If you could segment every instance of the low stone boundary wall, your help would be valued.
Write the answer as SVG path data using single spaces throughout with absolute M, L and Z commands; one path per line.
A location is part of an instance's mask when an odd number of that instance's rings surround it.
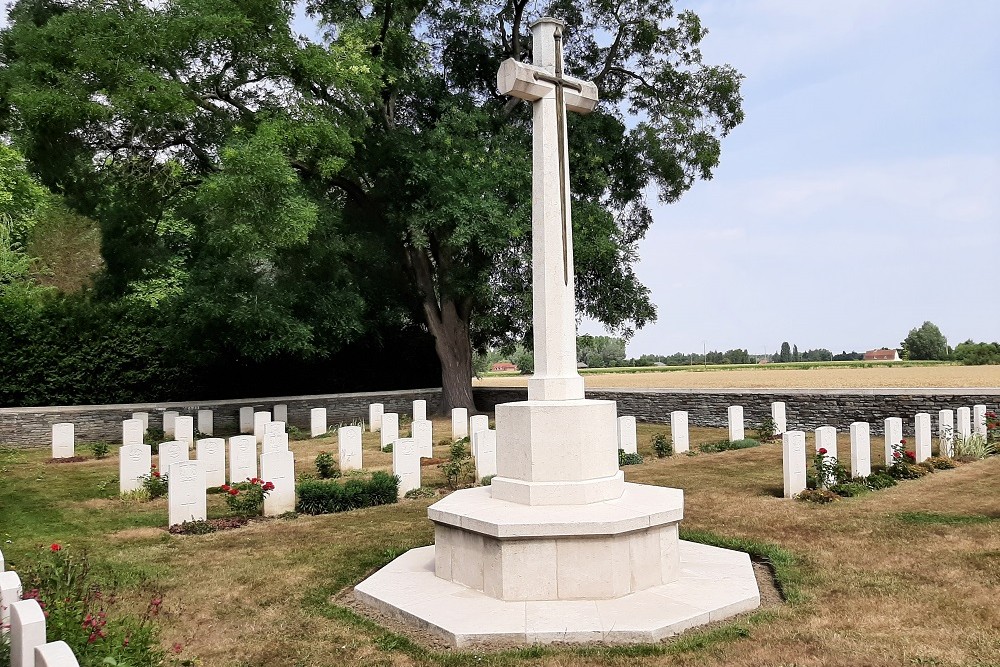
M 991 410 L 997 410 L 1000 403 L 1000 388 L 955 389 L 934 388 L 930 389 L 871 389 L 867 390 L 809 389 L 593 389 L 586 392 L 588 398 L 617 401 L 619 415 L 634 415 L 640 422 L 669 423 L 671 410 L 683 410 L 689 412 L 689 424 L 693 426 L 727 427 L 727 407 L 742 404 L 748 432 L 766 415 L 770 415 L 770 403 L 785 402 L 788 430 L 811 430 L 827 424 L 846 431 L 854 421 L 869 421 L 873 433 L 882 433 L 885 418 L 898 417 L 903 419 L 904 431 L 913 434 L 913 415 L 922 412 L 931 413 L 935 431 L 938 410 L 985 404 Z M 474 394 L 478 409 L 492 412 L 498 403 L 526 400 L 528 391 L 523 388 L 476 387 Z
M 429 414 L 436 410 L 440 401 L 441 389 L 416 389 L 395 391 L 207 401 L 79 406 L 0 408 L 0 444 L 21 446 L 51 444 L 51 425 L 61 422 L 75 423 L 75 436 L 78 444 L 102 440 L 114 443 L 122 441 L 122 420 L 131 418 L 132 412 L 149 412 L 149 426 L 162 428 L 162 412 L 169 410 L 196 417 L 198 410 L 212 409 L 216 435 L 236 434 L 239 430 L 239 408 L 252 407 L 257 411 L 271 411 L 275 404 L 286 404 L 288 409 L 288 423 L 308 432 L 310 425 L 310 409 L 326 407 L 329 426 L 363 417 L 367 422 L 368 404 L 382 402 L 387 412 L 411 413 L 413 400 L 426 400 Z
M 886 417 L 902 417 L 905 433 L 913 433 L 913 416 L 921 411 L 931 413 L 935 425 L 938 410 L 983 404 L 995 411 L 1000 403 L 1000 389 L 874 389 L 868 390 L 774 389 L 588 389 L 587 397 L 617 401 L 619 415 L 633 415 L 641 422 L 668 423 L 671 410 L 687 410 L 691 426 L 726 427 L 728 406 L 742 404 L 748 430 L 770 412 L 771 402 L 785 401 L 789 429 L 813 429 L 827 424 L 845 430 L 855 421 L 869 421 L 873 433 L 880 433 Z M 367 416 L 367 405 L 381 401 L 386 411 L 410 414 L 413 400 L 427 400 L 429 414 L 435 412 L 440 402 L 441 389 L 428 389 L 210 401 L 83 406 L 0 408 L 0 444 L 23 445 L 43 445 L 51 443 L 51 424 L 73 421 L 78 444 L 100 440 L 121 441 L 121 422 L 136 412 L 150 412 L 150 426 L 162 427 L 162 412 L 175 409 L 182 415 L 196 416 L 199 409 L 212 409 L 217 434 L 237 434 L 239 408 L 244 407 L 270 411 L 275 404 L 287 404 L 289 424 L 308 431 L 311 408 L 326 407 L 330 426 Z M 523 388 L 475 387 L 474 394 L 478 409 L 492 413 L 497 403 L 527 400 L 527 390 Z

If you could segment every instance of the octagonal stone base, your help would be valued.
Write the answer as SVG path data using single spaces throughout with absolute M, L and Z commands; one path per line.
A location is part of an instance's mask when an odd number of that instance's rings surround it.
M 466 647 L 485 642 L 535 643 L 574 642 L 638 643 L 655 642 L 688 629 L 757 608 L 760 603 L 759 591 L 748 554 L 679 540 L 679 575 L 674 581 L 614 599 L 592 600 L 504 601 L 435 575 L 435 546 L 412 549 L 355 587 L 355 598 L 392 617 L 437 633 L 456 647 Z

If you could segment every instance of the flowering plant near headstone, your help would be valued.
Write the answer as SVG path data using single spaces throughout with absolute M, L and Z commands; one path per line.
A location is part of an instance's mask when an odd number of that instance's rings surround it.
M 162 665 L 166 657 L 159 644 L 156 622 L 163 600 L 160 594 L 152 594 L 145 614 L 138 616 L 127 614 L 117 606 L 119 601 L 115 593 L 105 590 L 92 572 L 86 555 L 73 555 L 70 550 L 57 543 L 46 548 L 45 555 L 18 570 L 24 587 L 23 599 L 36 599 L 46 618 L 46 633 L 49 639 L 65 641 L 73 651 L 81 667 L 105 667 L 109 665 L 128 665 L 132 667 L 151 667 Z
M 995 411 L 989 411 L 985 413 L 987 434 L 987 442 L 994 443 L 1000 442 L 1000 418 Z
M 240 517 L 254 517 L 262 515 L 264 500 L 270 491 L 274 489 L 274 484 L 256 477 L 231 485 L 224 485 L 220 488 L 225 494 L 226 501 L 230 514 Z
M 156 467 L 156 465 L 152 465 L 149 475 L 144 475 L 139 478 L 150 499 L 154 499 L 166 495 L 168 488 L 168 476 L 159 472 Z
M 821 488 L 827 489 L 837 484 L 845 482 L 850 477 L 844 466 L 840 463 L 836 457 L 829 455 L 826 448 L 821 447 L 814 456 L 813 465 L 816 473 L 817 485 Z

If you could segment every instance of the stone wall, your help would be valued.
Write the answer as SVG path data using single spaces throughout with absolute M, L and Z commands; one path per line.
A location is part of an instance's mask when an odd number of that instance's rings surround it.
M 215 435 L 229 435 L 238 433 L 240 407 L 252 407 L 257 411 L 270 411 L 275 403 L 288 405 L 288 423 L 306 431 L 310 430 L 310 409 L 326 407 L 329 426 L 362 418 L 367 421 L 369 403 L 384 403 L 386 412 L 397 412 L 410 415 L 413 400 L 427 400 L 429 414 L 436 410 L 440 400 L 441 389 L 409 390 L 233 400 L 87 406 L 0 408 L 0 443 L 20 446 L 51 444 L 51 425 L 61 422 L 74 422 L 77 443 L 83 443 L 103 440 L 114 443 L 122 441 L 122 420 L 130 418 L 133 412 L 150 412 L 149 426 L 162 428 L 162 412 L 169 410 L 196 417 L 199 409 L 213 409 Z
M 943 389 L 803 390 L 738 389 L 696 390 L 674 389 L 588 389 L 588 398 L 616 400 L 619 415 L 632 415 L 642 422 L 668 424 L 671 410 L 688 410 L 691 426 L 726 427 L 728 406 L 743 405 L 748 431 L 769 412 L 772 401 L 785 401 L 789 429 L 812 429 L 829 424 L 845 431 L 853 421 L 869 421 L 874 433 L 881 433 L 884 419 L 893 416 L 903 417 L 904 431 L 912 435 L 914 414 L 928 411 L 936 424 L 938 410 L 983 404 L 996 411 L 1000 402 L 1000 389 Z M 121 442 L 121 421 L 140 411 L 150 412 L 150 426 L 162 427 L 162 413 L 168 409 L 196 417 L 198 409 L 212 409 L 216 434 L 227 435 L 238 432 L 238 414 L 241 406 L 270 411 L 275 404 L 287 404 L 289 424 L 308 431 L 310 408 L 326 407 L 330 426 L 366 417 L 368 404 L 381 401 L 387 411 L 410 415 L 413 400 L 427 400 L 429 415 L 438 409 L 440 389 L 412 390 L 216 401 L 90 406 L 0 408 L 0 443 L 16 445 L 50 445 L 52 423 L 73 422 L 78 443 L 97 441 Z M 491 413 L 497 403 L 526 400 L 526 388 L 477 388 L 473 391 L 479 409 Z
M 906 433 L 913 434 L 913 415 L 922 412 L 930 413 L 936 428 L 938 410 L 983 404 L 996 411 L 1000 402 L 1000 389 L 887 389 L 853 390 L 793 389 L 780 390 L 756 389 L 594 389 L 587 391 L 587 398 L 617 401 L 619 415 L 635 415 L 640 422 L 669 424 L 671 410 L 686 410 L 689 414 L 689 423 L 693 426 L 727 427 L 727 408 L 731 405 L 742 405 L 748 432 L 766 415 L 770 415 L 770 403 L 778 401 L 786 402 L 788 430 L 810 430 L 827 424 L 846 431 L 854 421 L 868 421 L 874 433 L 882 433 L 884 418 L 901 416 Z M 526 400 L 528 390 L 520 388 L 480 388 L 474 390 L 477 405 L 481 410 L 492 411 L 497 403 Z

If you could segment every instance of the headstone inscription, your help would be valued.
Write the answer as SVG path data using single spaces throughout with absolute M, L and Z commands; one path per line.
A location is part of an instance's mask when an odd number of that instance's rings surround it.
M 196 459 L 202 463 L 205 473 L 206 488 L 218 487 L 226 484 L 226 462 L 225 451 L 226 447 L 225 440 L 221 438 L 207 438 L 196 441 Z
M 342 472 L 350 470 L 361 470 L 363 465 L 362 456 L 362 430 L 360 426 L 346 426 L 338 428 L 338 450 L 339 466 Z
M 782 434 L 784 498 L 791 498 L 806 489 L 806 458 L 805 433 L 801 431 L 787 431 Z
M 232 436 L 229 441 L 229 456 L 230 474 L 229 478 L 231 484 L 242 482 L 257 476 L 257 446 L 256 437 L 249 435 Z
M 142 422 L 144 435 L 148 431 L 149 423 L 149 412 L 133 412 L 131 418 L 140 420 Z
M 965 441 L 972 435 L 971 420 L 971 410 L 967 407 L 961 407 L 956 410 L 956 427 L 955 436 L 958 440 Z
M 310 410 L 310 434 L 312 438 L 320 437 L 326 434 L 328 429 L 327 420 L 327 412 L 326 408 L 314 408 Z
M 175 420 L 175 434 L 174 439 L 184 443 L 190 448 L 194 445 L 194 418 L 190 416 L 178 416 Z
M 399 426 L 398 413 L 383 413 L 382 418 L 381 431 L 380 433 L 381 449 L 385 450 L 392 443 L 399 438 Z
M 412 404 L 412 421 L 419 421 L 427 419 L 426 412 L 426 408 L 427 404 L 426 400 L 414 400 Z
M 380 431 L 382 426 L 382 420 L 384 412 L 384 405 L 381 403 L 374 403 L 369 405 L 369 427 L 371 432 Z
M 837 432 L 835 427 L 831 426 L 825 426 L 815 429 L 815 440 L 816 452 L 818 453 L 820 449 L 825 449 L 828 456 L 832 456 L 834 459 L 838 459 L 837 440 Z
M 254 418 L 254 411 L 253 407 L 241 407 L 239 411 L 239 426 L 241 434 L 253 434 Z
M 175 423 L 179 413 L 176 411 L 164 411 L 162 415 L 162 425 L 165 437 L 172 439 L 175 439 L 176 435 Z
M 259 445 L 263 443 L 266 425 L 272 421 L 270 412 L 259 411 L 254 413 L 254 418 L 253 433 L 257 444 Z
M 433 458 L 433 422 L 425 419 L 423 420 L 414 420 L 411 425 L 411 437 L 416 441 L 422 458 Z
M 122 442 L 123 446 L 134 445 L 139 445 L 143 444 L 143 439 L 145 431 L 141 420 L 135 419 L 130 419 L 122 421 Z
M 158 453 L 158 466 L 161 473 L 165 474 L 169 474 L 169 468 L 175 463 L 189 460 L 189 449 L 187 443 L 179 441 L 171 441 L 159 444 Z
M 52 459 L 71 458 L 75 456 L 75 427 L 73 423 L 57 423 L 52 426 Z
M 954 456 L 954 440 L 955 426 L 954 411 L 950 409 L 939 410 L 938 422 L 939 456 L 950 458 Z
M 929 413 L 918 413 L 915 417 L 915 448 L 914 450 L 916 463 L 920 463 L 931 457 L 932 449 L 931 417 Z
M 271 421 L 265 427 L 265 433 L 262 448 L 262 454 L 283 451 L 289 451 L 288 436 L 285 426 L 285 422 L 279 421 Z
M 622 416 L 618 418 L 618 448 L 628 454 L 637 454 L 637 448 L 636 418 L 632 416 Z
M 688 413 L 685 411 L 673 411 L 670 416 L 671 430 L 671 436 L 675 453 L 683 453 L 689 451 L 690 447 L 688 420 Z
M 272 483 L 274 487 L 265 497 L 263 510 L 265 516 L 276 516 L 294 511 L 295 507 L 295 486 L 294 455 L 291 451 L 286 450 L 266 453 L 261 455 L 261 480 Z
M 214 436 L 214 415 L 212 410 L 208 409 L 203 409 L 198 411 L 197 416 L 197 430 L 202 434 L 208 436 Z
M 454 408 L 451 413 L 452 419 L 452 440 L 459 440 L 469 436 L 469 431 L 468 412 L 466 408 Z
M 870 426 L 868 422 L 853 422 L 850 427 L 851 457 L 851 477 L 866 477 L 871 474 Z
M 420 487 L 421 483 L 420 456 L 416 443 L 411 437 L 394 440 L 392 453 L 393 465 L 393 474 L 400 478 L 399 493 L 400 498 L 407 492 Z
M 774 424 L 774 435 L 779 435 L 785 432 L 787 429 L 786 404 L 783 402 L 773 402 L 771 405 L 771 413 Z
M 203 464 L 197 460 L 190 460 L 172 464 L 168 471 L 168 526 L 172 526 L 188 521 L 204 521 L 207 517 L 206 479 Z
M 729 441 L 737 441 L 745 439 L 744 414 L 743 406 L 734 405 L 728 407 L 728 415 L 729 437 Z
M 152 458 L 150 445 L 141 444 L 123 446 L 119 451 L 119 471 L 120 493 L 124 494 L 142 488 L 143 484 L 142 478 L 151 474 Z
M 894 459 L 894 449 L 899 447 L 903 440 L 903 428 L 902 419 L 898 417 L 891 417 L 884 420 L 884 461 L 886 466 L 890 466 L 896 463 Z
M 494 430 L 488 430 L 479 432 L 473 437 L 477 437 L 477 453 L 475 458 L 476 468 L 476 478 L 479 483 L 485 478 L 497 475 L 497 432 Z

